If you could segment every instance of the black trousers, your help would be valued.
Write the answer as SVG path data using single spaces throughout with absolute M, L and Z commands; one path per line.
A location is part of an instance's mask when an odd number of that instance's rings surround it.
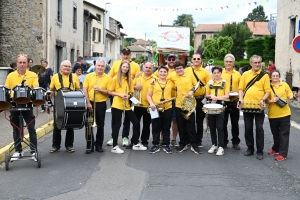
M 158 145 L 160 140 L 160 132 L 162 132 L 163 138 L 163 145 L 169 145 L 170 143 L 170 131 L 172 119 L 172 113 L 173 111 L 171 107 L 170 109 L 168 109 L 163 112 L 159 112 L 160 117 L 155 119 L 152 119 L 152 135 L 153 139 L 152 144 L 154 145 Z
M 178 128 L 180 140 L 179 143 L 180 146 L 184 146 L 188 144 L 188 140 L 189 140 L 192 146 L 197 146 L 196 134 L 195 127 L 195 113 L 193 112 L 190 116 L 189 120 L 187 120 L 182 116 L 181 112 L 182 112 L 181 108 L 177 108 L 176 106 L 176 117 Z
M 143 116 L 143 125 L 141 137 L 141 142 L 144 144 L 148 144 L 148 142 L 150 135 L 150 131 L 151 117 L 149 112 L 148 114 L 147 108 L 139 107 L 134 107 L 134 113 L 139 122 Z
M 208 115 L 209 123 L 211 138 L 212 145 L 218 146 L 220 147 L 224 147 L 224 131 L 223 127 L 224 121 L 224 113 L 220 113 L 215 115 L 211 114 Z
M 136 117 L 132 110 L 126 110 L 125 113 L 125 119 L 126 117 L 132 122 L 133 126 L 133 135 L 131 139 L 131 143 L 134 145 L 139 143 L 140 131 L 140 123 Z M 119 134 L 119 130 L 121 126 L 123 110 L 120 110 L 115 108 L 111 108 L 112 116 L 113 119 L 114 117 L 115 126 L 114 124 L 112 136 L 113 136 L 113 146 L 114 148 L 117 144 L 117 142 Z
M 96 108 L 95 112 L 96 116 L 95 116 L 97 128 L 96 137 L 96 141 L 95 141 L 93 132 L 93 128 L 92 127 L 89 134 L 87 122 L 87 120 L 85 124 L 86 130 L 85 134 L 86 138 L 86 148 L 89 149 L 94 149 L 94 146 L 98 148 L 102 147 L 104 138 L 104 133 L 105 117 L 107 106 L 106 107 L 106 102 L 96 102 Z M 93 108 L 94 110 L 94 102 L 91 102 Z M 93 113 L 92 115 L 93 117 L 94 111 L 91 112 Z
M 246 144 L 248 148 L 248 150 L 254 151 L 254 140 L 253 125 L 253 121 L 255 118 L 256 132 L 256 141 L 257 153 L 263 153 L 264 145 L 264 133 L 263 126 L 265 115 L 263 110 L 261 113 L 249 113 L 245 112 L 243 113 L 244 117 L 245 132 L 245 136 Z
M 31 146 L 30 144 L 31 153 L 33 153 L 36 149 L 37 151 L 37 139 L 35 127 L 35 119 L 28 127 L 29 134 L 30 138 L 30 140 Z M 18 129 L 14 126 L 13 127 L 13 134 L 15 149 L 16 152 L 20 152 L 22 151 L 22 147 L 20 137 L 20 133 Z M 11 111 L 10 114 L 10 121 L 18 127 L 20 127 L 20 111 Z M 35 117 L 33 114 L 33 109 L 26 111 L 21 111 L 24 121 L 25 119 L 26 124 L 29 124 Z M 24 123 L 22 122 L 21 122 L 22 124 Z M 22 127 L 21 127 L 22 129 L 24 128 Z
M 53 138 L 53 142 L 52 147 L 55 148 L 59 148 L 60 150 L 61 144 L 61 130 L 57 128 L 57 127 L 54 122 Z M 68 147 L 73 147 L 74 139 L 74 129 L 72 128 L 67 128 L 66 132 L 65 141 L 65 145 L 66 149 Z
M 285 157 L 287 157 L 289 144 L 290 128 L 291 124 L 290 123 L 290 116 L 286 116 L 286 117 L 277 118 L 269 119 L 269 120 L 271 131 L 273 135 L 274 145 L 273 143 L 272 149 L 277 152 L 279 152 L 279 154 Z
M 123 122 L 123 125 L 122 138 L 127 137 L 125 138 L 129 138 L 130 126 L 130 121 L 125 115 L 125 118 Z M 115 126 L 115 122 L 113 118 L 111 118 L 111 127 L 112 131 L 114 126 Z M 113 100 L 113 96 L 110 96 L 110 102 L 112 106 Z
M 239 125 L 240 111 L 237 107 L 237 105 L 230 101 L 231 105 L 227 105 L 224 112 L 224 127 L 223 125 L 224 133 L 224 145 L 226 145 L 229 143 L 228 136 L 228 132 L 227 128 L 229 116 L 230 116 L 231 123 L 231 127 L 232 139 L 231 138 L 232 144 L 238 144 L 240 143 L 239 132 Z
M 203 109 L 203 103 L 201 101 L 204 99 L 202 98 L 198 99 L 196 99 L 197 103 L 196 108 L 196 126 L 197 130 L 196 135 L 197 144 L 199 145 L 202 144 L 203 132 L 203 122 L 206 116 L 207 115 L 203 112 L 202 107 Z

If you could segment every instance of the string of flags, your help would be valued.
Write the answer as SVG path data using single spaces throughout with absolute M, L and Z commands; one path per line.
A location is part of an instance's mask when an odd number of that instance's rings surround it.
M 271 0 L 256 0 L 256 1 L 245 3 L 241 3 L 229 5 L 223 5 L 212 7 L 207 6 L 203 7 L 189 8 L 170 8 L 152 7 L 133 7 L 137 10 L 142 10 L 159 11 L 189 11 L 193 10 L 200 11 L 206 11 L 219 10 L 223 10 L 235 8 L 239 8 L 247 6 L 256 6 L 260 4 L 268 3 Z M 134 6 L 122 5 L 116 5 L 117 7 L 126 8 L 131 8 Z

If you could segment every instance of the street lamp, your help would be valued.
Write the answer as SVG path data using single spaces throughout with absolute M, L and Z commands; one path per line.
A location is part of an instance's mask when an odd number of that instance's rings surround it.
M 106 39 L 106 12 L 107 14 L 106 6 L 107 4 L 111 4 L 112 3 L 109 2 L 105 3 L 104 20 L 104 31 L 103 29 L 104 37 L 103 36 L 104 44 L 104 52 L 103 57 L 106 57 L 106 44 L 107 46 Z

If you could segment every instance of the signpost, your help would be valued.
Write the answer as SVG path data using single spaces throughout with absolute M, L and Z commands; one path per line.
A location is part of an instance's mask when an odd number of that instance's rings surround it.
M 293 40 L 292 45 L 294 50 L 298 53 L 300 53 L 300 35 L 296 36 Z

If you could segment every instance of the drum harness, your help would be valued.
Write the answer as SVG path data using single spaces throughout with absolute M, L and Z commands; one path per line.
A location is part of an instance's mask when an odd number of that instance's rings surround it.
M 194 68 L 192 68 L 193 73 L 196 79 L 199 84 L 199 87 L 195 88 L 197 87 L 194 88 L 194 92 L 200 87 L 204 87 L 205 86 L 201 80 L 199 79 L 194 70 Z M 205 96 L 205 92 L 204 95 L 194 97 L 196 98 L 194 99 L 203 99 Z
M 75 90 L 75 89 L 72 78 L 72 73 L 69 74 L 69 87 L 67 88 L 65 88 L 63 82 L 61 73 L 58 73 L 59 83 L 60 81 L 61 87 L 59 90 L 71 90 L 71 84 L 73 88 L 73 90 Z
M 215 91 L 215 95 L 217 98 L 219 88 L 220 89 L 224 89 L 224 86 L 226 82 L 225 80 L 222 80 L 222 85 L 220 86 L 214 86 L 212 82 L 211 82 L 209 87 L 211 88 L 209 89 L 214 89 Z M 218 102 L 222 105 L 224 105 L 224 101 L 220 101 Z

